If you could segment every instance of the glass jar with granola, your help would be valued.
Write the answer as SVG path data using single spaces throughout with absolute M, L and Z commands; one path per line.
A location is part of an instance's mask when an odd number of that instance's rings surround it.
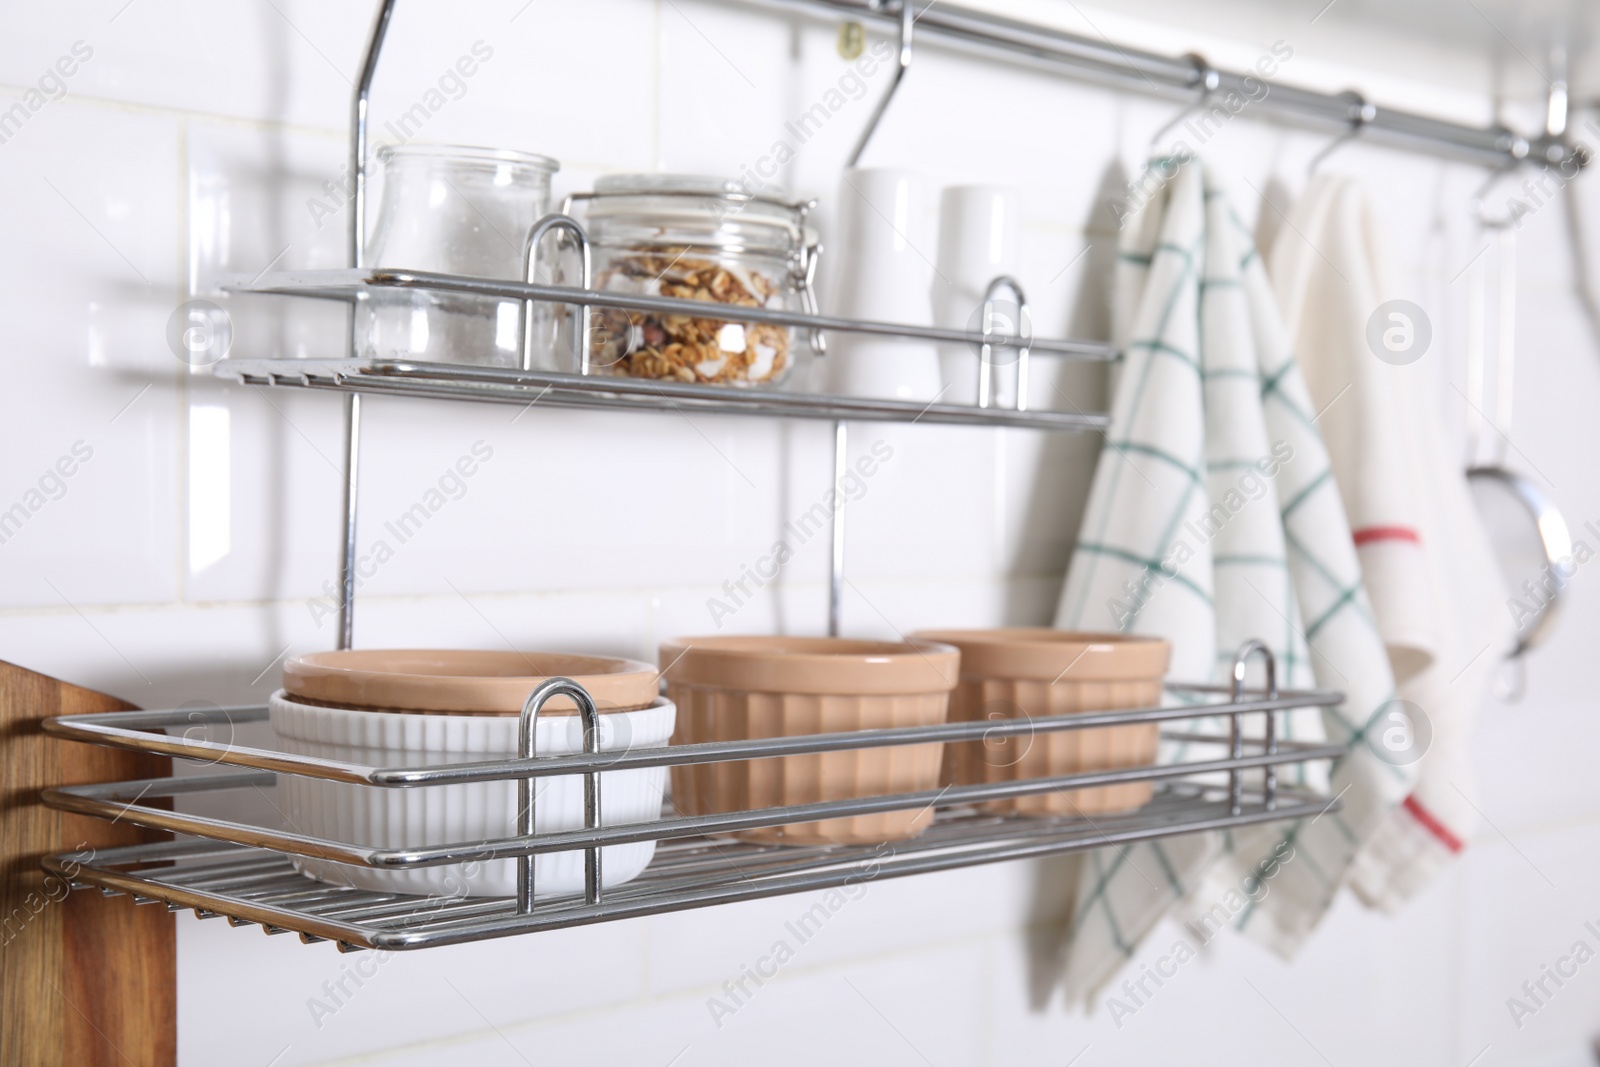
M 681 298 L 729 305 L 729 315 L 670 314 L 597 308 L 591 310 L 591 366 L 594 373 L 736 387 L 775 386 L 790 373 L 806 339 L 788 327 L 739 319 L 735 308 L 814 310 L 808 281 L 818 248 L 808 237 L 805 221 L 809 205 L 766 192 L 752 195 L 737 181 L 686 175 L 613 175 L 598 180 L 593 193 L 573 197 L 586 203 L 586 223 L 594 254 L 594 286 L 600 290 Z

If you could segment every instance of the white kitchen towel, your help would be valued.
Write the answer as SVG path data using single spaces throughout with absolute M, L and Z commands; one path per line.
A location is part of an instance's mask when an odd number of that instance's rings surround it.
M 1424 474 L 1416 462 L 1415 405 L 1401 392 L 1415 376 L 1394 361 L 1408 360 L 1411 352 L 1386 348 L 1383 336 L 1421 346 L 1416 312 L 1402 307 L 1381 308 L 1390 295 L 1374 245 L 1371 221 L 1350 179 L 1322 174 L 1315 179 L 1267 255 L 1277 299 L 1326 444 L 1361 563 L 1365 584 L 1399 684 L 1429 667 L 1437 657 L 1439 625 L 1420 528 Z M 1375 337 L 1368 338 L 1369 324 L 1376 322 Z
M 1420 766 L 1414 791 L 1384 822 L 1357 859 L 1351 885 L 1367 904 L 1393 911 L 1429 881 L 1463 846 L 1478 824 L 1467 743 L 1491 676 L 1515 632 L 1505 590 L 1484 527 L 1473 505 L 1458 450 L 1447 439 L 1440 412 L 1439 346 L 1396 352 L 1383 345 L 1382 330 L 1396 328 L 1418 345 L 1416 310 L 1400 307 L 1381 227 L 1361 186 L 1347 178 L 1324 174 L 1313 181 L 1271 251 L 1271 275 L 1328 449 L 1360 554 L 1367 588 L 1394 667 L 1401 705 L 1388 712 L 1376 736 L 1381 755 Z
M 1114 298 L 1114 338 L 1123 356 L 1113 388 L 1112 419 L 1056 618 L 1060 628 L 1117 630 L 1163 636 L 1172 642 L 1174 679 L 1217 681 L 1243 640 L 1258 636 L 1273 649 L 1285 687 L 1325 686 L 1348 694 L 1340 708 L 1285 715 L 1284 734 L 1301 741 L 1329 738 L 1348 748 L 1330 776 L 1344 809 L 1309 820 L 1219 835 L 1194 835 L 1090 854 L 1083 867 L 1064 979 L 1069 1000 L 1085 1000 L 1111 979 L 1156 922 L 1180 903 L 1212 916 L 1221 901 L 1229 922 L 1286 953 L 1297 947 L 1330 905 L 1360 844 L 1410 786 L 1409 769 L 1383 763 L 1364 743 L 1367 725 L 1394 694 L 1387 656 L 1363 589 L 1355 548 L 1301 376 L 1292 357 L 1267 276 L 1247 230 L 1198 163 L 1180 166 L 1124 223 Z M 1241 898 L 1236 886 L 1269 870 L 1270 889 Z

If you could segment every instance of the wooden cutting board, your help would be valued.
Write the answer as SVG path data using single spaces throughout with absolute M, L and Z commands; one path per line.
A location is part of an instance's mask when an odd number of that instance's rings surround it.
M 47 786 L 163 776 L 169 773 L 167 759 L 49 738 L 40 731 L 38 721 L 56 715 L 132 709 L 122 700 L 0 662 L 0 1067 L 169 1067 L 176 1063 L 175 946 L 174 919 L 162 904 L 136 906 L 126 897 L 107 899 L 94 889 L 73 890 L 40 869 L 39 858 L 46 853 L 135 843 L 151 835 L 132 826 L 49 810 L 38 801 L 39 790 Z

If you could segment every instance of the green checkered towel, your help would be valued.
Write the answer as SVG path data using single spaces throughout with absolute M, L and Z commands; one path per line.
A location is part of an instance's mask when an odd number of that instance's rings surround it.
M 1174 909 L 1226 921 L 1288 954 L 1298 947 L 1328 908 L 1360 846 L 1384 813 L 1406 796 L 1410 772 L 1385 763 L 1363 743 L 1366 728 L 1394 693 L 1389 663 L 1366 598 L 1350 529 L 1266 273 L 1247 229 L 1199 163 L 1164 163 L 1142 184 L 1154 193 L 1124 221 L 1115 291 L 1114 334 L 1120 351 L 1109 430 L 1055 623 L 1074 630 L 1116 630 L 1165 637 L 1173 646 L 1172 678 L 1221 681 L 1240 644 L 1254 636 L 1268 642 L 1278 660 L 1281 685 L 1342 689 L 1348 698 L 1339 708 L 1288 713 L 1280 721 L 1280 736 L 1300 740 L 1334 739 L 1349 747 L 1328 778 L 1300 768 L 1285 768 L 1284 782 L 1331 788 L 1345 809 L 1303 822 L 1184 837 L 1091 853 L 1082 864 L 1064 977 L 1069 1001 L 1085 1000 L 1112 978 L 1158 921 Z M 1181 747 L 1165 745 L 1163 760 L 1184 759 Z M 1226 732 L 1220 719 L 1207 732 Z

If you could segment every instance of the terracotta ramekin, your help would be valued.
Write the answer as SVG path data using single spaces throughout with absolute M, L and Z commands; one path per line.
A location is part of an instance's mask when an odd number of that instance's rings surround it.
M 948 644 L 960 649 L 960 680 L 951 699 L 950 721 L 967 721 L 1041 717 L 1080 712 L 1159 706 L 1171 648 L 1165 640 L 1118 634 L 1074 633 L 1042 628 L 922 631 L 911 638 Z M 1155 762 L 1159 724 L 1143 723 L 1122 727 L 1058 731 L 947 745 L 941 778 L 945 784 L 983 784 L 1151 765 Z M 986 810 L 1051 815 L 1106 814 L 1136 809 L 1150 800 L 1152 783 L 1133 782 L 1022 797 L 985 805 Z
M 945 721 L 949 694 L 958 679 L 958 652 L 947 645 L 824 638 L 726 637 L 679 638 L 661 645 L 660 660 L 669 698 L 679 707 L 673 745 L 935 724 Z M 671 768 L 674 803 L 684 814 L 709 814 L 937 788 L 943 745 L 930 744 L 832 752 Z M 916 836 L 932 822 L 932 808 L 824 820 L 742 832 L 739 836 L 751 840 L 802 844 L 883 842 Z

